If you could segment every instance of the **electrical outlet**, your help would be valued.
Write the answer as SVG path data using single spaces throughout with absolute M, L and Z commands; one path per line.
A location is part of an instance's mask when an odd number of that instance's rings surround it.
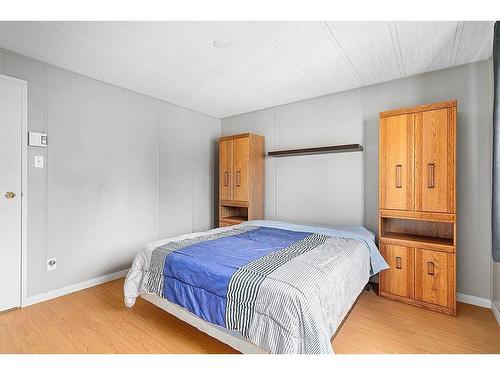
M 56 270 L 56 258 L 51 258 L 47 259 L 47 271 L 51 271 Z

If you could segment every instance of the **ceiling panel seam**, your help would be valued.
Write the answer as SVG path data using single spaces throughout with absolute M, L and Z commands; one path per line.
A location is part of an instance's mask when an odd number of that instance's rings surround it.
M 464 26 L 464 22 L 460 20 L 457 24 L 452 50 L 450 57 L 449 67 L 454 66 L 456 62 L 459 53 L 460 47 L 461 41 L 462 43 L 462 38 Z
M 344 49 L 339 41 L 335 36 L 333 31 L 330 26 L 326 21 L 323 21 L 324 26 L 326 26 L 330 36 L 331 36 L 340 49 L 345 59 L 352 70 L 360 86 L 366 85 L 365 84 L 350 58 Z
M 300 65 L 300 64 L 287 53 L 284 47 L 282 47 L 280 43 L 263 29 L 260 25 L 253 21 L 247 21 L 260 32 L 269 40 L 272 42 L 272 43 L 281 54 L 285 56 L 287 60 L 288 60 L 298 68 L 305 77 L 311 77 L 311 75 L 306 72 Z M 325 86 L 322 80 L 316 77 L 312 77 L 318 85 L 327 91 L 331 90 L 330 88 Z M 317 75 L 317 72 L 313 71 L 314 75 Z
M 463 41 L 463 38 L 465 26 L 466 26 L 464 21 L 461 21 L 460 24 L 461 24 L 460 33 L 458 41 L 457 52 L 454 59 L 453 64 L 454 65 L 455 65 L 458 58 Z
M 391 22 L 390 25 L 390 29 L 391 37 L 393 44 L 394 50 L 396 54 L 398 60 L 398 64 L 400 71 L 401 77 L 405 77 L 407 76 L 404 62 L 400 45 L 399 38 L 397 30 L 397 26 L 395 22 Z

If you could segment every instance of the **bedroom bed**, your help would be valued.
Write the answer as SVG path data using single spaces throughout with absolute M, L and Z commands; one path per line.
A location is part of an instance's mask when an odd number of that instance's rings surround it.
M 296 354 L 333 353 L 330 340 L 350 310 L 372 275 L 388 267 L 374 243 L 374 235 L 363 227 L 325 228 L 262 220 L 256 220 L 229 227 L 224 227 L 162 240 L 147 244 L 136 256 L 125 280 L 124 290 L 126 307 L 133 307 L 136 297 L 140 296 L 213 337 L 244 353 L 273 353 Z

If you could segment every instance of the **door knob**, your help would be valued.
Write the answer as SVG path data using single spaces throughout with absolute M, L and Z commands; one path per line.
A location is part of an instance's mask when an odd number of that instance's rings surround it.
M 12 199 L 17 195 L 13 192 L 6 192 L 5 195 L 6 198 L 8 199 Z

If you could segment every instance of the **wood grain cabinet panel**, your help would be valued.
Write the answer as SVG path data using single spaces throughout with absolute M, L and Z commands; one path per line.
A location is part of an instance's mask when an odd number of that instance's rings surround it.
M 415 139 L 415 198 L 416 210 L 421 211 L 454 213 L 454 153 L 454 132 L 454 128 L 451 124 L 454 116 L 454 110 L 445 108 L 436 110 L 427 111 L 416 114 Z
M 414 277 L 414 249 L 404 246 L 385 244 L 380 245 L 382 255 L 389 265 L 389 269 L 381 272 L 380 277 L 380 286 L 383 291 L 396 295 L 408 298 L 414 298 L 414 289 L 413 285 Z
M 380 122 L 380 149 L 390 151 L 380 154 L 380 183 L 385 187 L 380 193 L 380 207 L 387 209 L 413 210 L 414 206 L 414 163 L 413 159 L 414 125 L 414 114 L 403 114 L 400 115 L 382 118 Z
M 249 197 L 249 191 L 248 187 L 249 181 L 248 175 L 250 151 L 250 145 L 249 138 L 238 138 L 233 140 L 233 171 L 234 179 L 233 177 L 234 188 L 233 190 L 234 194 L 233 199 L 239 201 L 248 201 Z
M 421 249 L 417 249 L 415 259 L 415 298 L 421 301 L 451 308 L 455 308 L 455 279 L 454 275 L 455 263 L 455 255 L 443 252 Z
M 219 198 L 222 200 L 232 200 L 233 188 L 232 182 L 233 182 L 232 168 L 233 154 L 233 140 L 229 139 L 220 142 L 219 151 Z

